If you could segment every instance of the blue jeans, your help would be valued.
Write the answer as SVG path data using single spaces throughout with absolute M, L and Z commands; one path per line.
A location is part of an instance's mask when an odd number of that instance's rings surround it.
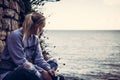
M 18 68 L 18 69 L 12 72 L 11 72 L 7 75 L 6 76 L 3 80 L 43 80 L 42 76 L 40 77 L 36 76 L 35 73 L 31 72 L 26 69 L 22 68 Z M 51 68 L 54 68 L 56 70 L 58 66 L 58 64 L 53 60 L 48 61 L 49 65 L 50 63 Z

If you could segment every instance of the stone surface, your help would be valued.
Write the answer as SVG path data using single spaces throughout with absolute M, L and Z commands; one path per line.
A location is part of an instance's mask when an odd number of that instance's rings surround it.
M 7 0 L 1 0 L 4 1 L 4 5 L 3 3 L 4 7 L 8 7 L 9 9 L 9 1 Z
M 22 10 L 25 10 L 20 8 L 24 6 L 20 6 L 23 5 L 24 5 L 23 2 L 23 0 L 0 0 L 0 54 L 4 48 L 5 44 L 5 41 L 8 34 L 13 30 L 17 29 L 18 28 L 19 20 L 20 13 L 26 12 Z
M 2 18 L 1 22 L 2 24 L 2 29 L 5 30 L 11 30 L 11 19 L 9 18 Z
M 3 31 L 0 31 L 0 40 L 2 40 L 2 41 L 6 39 L 6 35 L 7 35 L 5 31 L 1 30 Z

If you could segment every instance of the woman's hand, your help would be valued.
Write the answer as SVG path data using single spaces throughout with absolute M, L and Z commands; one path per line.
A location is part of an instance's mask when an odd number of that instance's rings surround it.
M 50 69 L 48 72 L 51 76 L 55 76 L 56 74 L 54 70 Z
M 29 62 L 25 62 L 24 65 L 25 70 L 26 69 L 30 69 L 31 70 L 34 68 L 33 64 Z
M 52 80 L 52 79 L 48 71 L 44 70 L 43 69 L 42 74 L 43 78 L 46 80 Z

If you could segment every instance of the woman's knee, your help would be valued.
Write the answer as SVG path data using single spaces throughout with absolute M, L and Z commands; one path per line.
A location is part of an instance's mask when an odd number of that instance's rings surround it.
M 50 65 L 52 69 L 57 70 L 58 66 L 58 64 L 56 60 L 54 58 L 53 60 L 49 60 L 48 62 Z

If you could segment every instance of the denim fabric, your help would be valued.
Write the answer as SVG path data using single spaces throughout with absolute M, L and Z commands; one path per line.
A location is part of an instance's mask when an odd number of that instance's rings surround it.
M 49 63 L 51 68 L 51 69 L 56 70 L 57 70 L 58 66 L 57 62 L 54 58 L 53 60 L 48 60 L 47 63 Z
M 26 69 L 22 68 L 18 68 L 18 69 L 14 71 L 9 73 L 10 74 L 7 74 L 5 78 L 2 79 L 5 80 L 43 80 L 41 75 L 41 77 L 36 76 L 34 72 L 30 71 L 29 71 Z

